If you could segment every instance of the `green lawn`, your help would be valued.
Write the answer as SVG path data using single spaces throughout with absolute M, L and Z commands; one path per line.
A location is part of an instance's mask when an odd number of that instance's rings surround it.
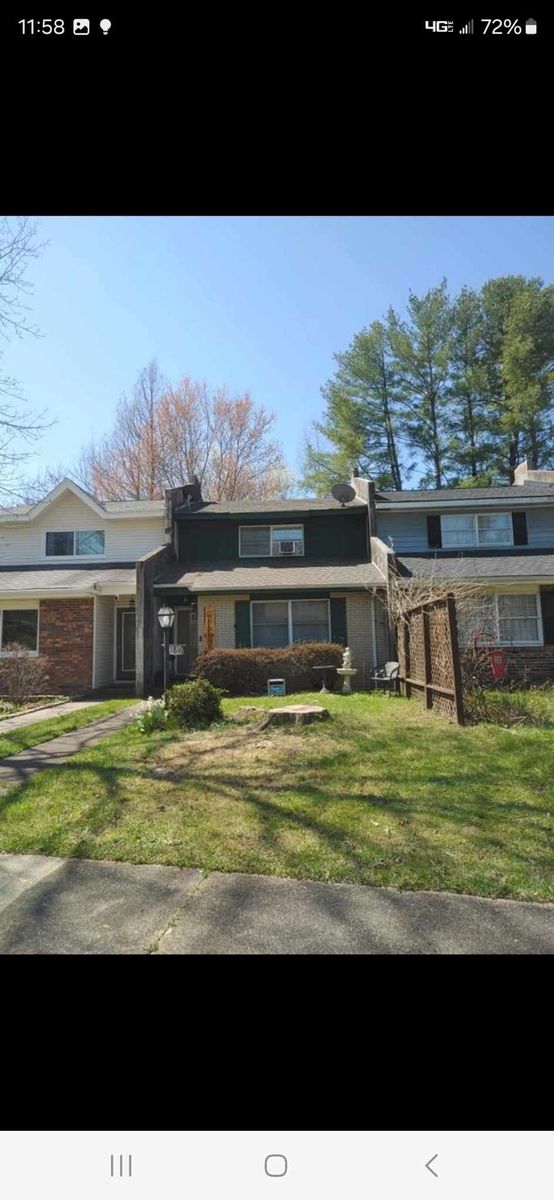
M 226 721 L 208 731 L 181 734 L 169 730 L 144 738 L 133 727 L 0 797 L 0 850 L 195 866 L 212 870 L 239 871 L 539 900 L 554 900 L 554 835 L 553 732 L 547 728 L 454 727 L 403 699 L 364 695 L 330 696 L 323 698 L 334 718 L 323 725 L 256 730 L 257 716 L 239 718 L 240 705 L 288 703 L 260 698 L 224 701 Z M 321 697 L 311 694 L 293 699 L 314 702 Z
M 55 737 L 61 734 L 72 731 L 100 718 L 108 715 L 136 701 L 116 699 L 104 702 L 63 715 L 35 722 L 10 731 L 2 732 L 2 725 L 0 722 L 0 760 Z

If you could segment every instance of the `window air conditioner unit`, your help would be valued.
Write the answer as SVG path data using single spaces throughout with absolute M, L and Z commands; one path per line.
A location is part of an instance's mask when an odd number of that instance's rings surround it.
M 291 540 L 285 541 L 279 541 L 279 553 L 282 555 L 292 555 L 298 552 L 297 547 L 301 544 L 297 541 Z

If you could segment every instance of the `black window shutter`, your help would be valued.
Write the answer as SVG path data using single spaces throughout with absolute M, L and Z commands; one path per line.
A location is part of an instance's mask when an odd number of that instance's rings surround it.
M 427 515 L 427 531 L 429 548 L 442 548 L 441 520 L 439 515 Z
M 331 639 L 333 643 L 347 644 L 346 606 L 346 602 L 345 598 L 331 598 L 330 603 L 331 629 Z
M 235 640 L 236 648 L 249 648 L 251 644 L 250 615 L 250 601 L 235 601 Z
M 542 615 L 544 644 L 554 644 L 554 588 L 541 588 L 540 592 Z
M 512 514 L 513 540 L 515 545 L 526 545 L 528 542 L 526 512 L 524 511 L 514 512 Z

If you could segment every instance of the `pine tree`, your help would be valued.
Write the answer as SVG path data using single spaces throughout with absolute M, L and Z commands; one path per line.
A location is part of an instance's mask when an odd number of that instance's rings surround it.
M 433 486 L 439 488 L 445 485 L 448 462 L 448 407 L 452 316 L 446 279 L 419 298 L 411 291 L 409 295 L 407 320 L 401 320 L 393 310 L 389 311 L 388 325 L 389 337 L 393 358 L 393 369 L 398 382 L 402 411 L 402 425 L 410 448 L 420 455 L 428 469 L 420 482 L 422 486 Z
M 512 426 L 520 431 L 519 448 L 521 457 L 527 457 L 534 467 L 549 466 L 554 459 L 554 286 L 542 287 L 540 291 L 533 286 L 522 291 L 514 299 L 506 325 L 503 358 L 503 371 L 508 407 Z
M 398 446 L 397 389 L 387 330 L 381 322 L 375 321 L 371 326 L 357 334 L 346 351 L 333 356 L 338 365 L 335 375 L 322 389 L 326 404 L 324 419 L 315 425 L 316 438 L 307 441 L 304 458 L 304 483 L 319 490 L 328 490 L 331 483 L 350 474 L 353 466 L 357 465 L 362 473 L 374 479 L 378 486 L 398 490 L 402 489 L 402 471 Z M 326 439 L 333 449 L 323 449 L 320 437 Z
M 449 432 L 448 451 L 449 480 L 452 486 L 469 486 L 490 485 L 492 478 L 490 466 L 494 451 L 494 436 L 486 401 L 486 366 L 484 358 L 485 321 L 480 293 L 464 286 L 452 305 L 451 318 L 449 408 L 447 422 Z

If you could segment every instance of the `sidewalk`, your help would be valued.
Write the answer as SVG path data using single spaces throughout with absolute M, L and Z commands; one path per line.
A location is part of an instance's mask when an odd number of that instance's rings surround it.
M 48 706 L 41 709 L 4 718 L 0 720 L 0 735 L 31 724 L 56 717 L 65 715 L 84 708 L 90 707 L 99 702 L 93 700 L 84 700 L 80 701 L 68 701 Z
M 30 748 L 17 754 L 3 759 L 0 763 L 0 793 L 7 788 L 23 782 L 38 771 L 61 765 L 76 753 L 94 746 L 105 738 L 117 732 L 131 722 L 135 717 L 140 705 L 131 705 L 82 727 Z M 85 707 L 89 702 L 82 702 L 75 707 Z
M 485 899 L 448 893 L 405 892 L 394 889 L 305 881 L 256 875 L 208 873 L 193 869 L 26 855 L 0 855 L 0 953 L 9 954 L 440 954 L 554 954 L 554 905 Z

